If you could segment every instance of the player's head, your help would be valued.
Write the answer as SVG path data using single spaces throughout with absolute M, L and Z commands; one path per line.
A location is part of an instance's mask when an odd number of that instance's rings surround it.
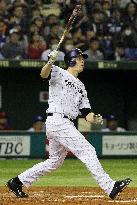
M 82 52 L 80 49 L 76 48 L 74 49 L 73 49 L 67 53 L 66 54 L 64 58 L 64 60 L 66 64 L 67 67 L 74 67 L 77 63 L 79 58 L 80 59 L 84 59 L 88 58 L 88 55 Z

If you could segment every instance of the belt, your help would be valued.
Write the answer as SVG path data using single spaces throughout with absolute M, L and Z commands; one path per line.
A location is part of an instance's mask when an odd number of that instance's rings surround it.
M 73 122 L 73 119 L 69 118 L 69 116 L 63 115 L 62 114 L 63 118 L 66 118 Z M 55 114 L 53 113 L 47 113 L 47 116 L 53 116 Z

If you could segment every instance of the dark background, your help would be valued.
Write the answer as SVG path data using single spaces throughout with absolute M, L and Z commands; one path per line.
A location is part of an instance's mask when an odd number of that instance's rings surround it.
M 85 85 L 88 92 L 88 96 L 93 110 L 96 113 L 100 113 L 105 117 L 108 115 L 113 114 L 117 116 L 119 120 L 119 125 L 129 130 L 137 130 L 137 70 L 105 70 L 85 70 L 79 77 Z M 0 84 L 2 87 L 2 107 L 7 113 L 9 117 L 9 121 L 12 128 L 20 130 L 28 129 L 31 125 L 33 116 L 41 114 L 46 117 L 46 110 L 48 106 L 47 103 L 41 102 L 39 100 L 39 95 L 40 91 L 48 91 L 48 82 L 41 79 L 39 74 L 41 69 L 33 69 L 29 68 L 21 69 L 8 68 L 8 69 L 5 68 L 0 70 Z

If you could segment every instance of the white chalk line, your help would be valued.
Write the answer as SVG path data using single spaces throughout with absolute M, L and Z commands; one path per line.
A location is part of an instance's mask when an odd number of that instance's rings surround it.
M 88 196 L 84 195 L 75 195 L 77 196 L 73 195 L 69 196 L 70 195 L 66 195 L 63 197 L 71 199 L 78 198 L 96 198 L 94 199 L 100 198 L 98 199 L 103 198 L 106 196 L 100 195 L 86 195 Z M 115 200 L 115 203 L 128 203 L 137 202 L 137 198 L 129 200 Z M 112 200 L 107 201 L 110 203 L 114 203 L 114 201 Z
M 104 198 L 104 196 L 102 195 L 86 195 L 88 196 L 84 195 L 75 195 L 77 196 L 74 195 L 70 196 L 66 195 L 63 197 L 72 199 L 75 198 Z

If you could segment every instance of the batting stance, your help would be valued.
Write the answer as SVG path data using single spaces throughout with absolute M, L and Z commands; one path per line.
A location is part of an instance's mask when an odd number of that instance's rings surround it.
M 132 181 L 128 178 L 123 180 L 117 181 L 113 181 L 109 176 L 103 169 L 97 157 L 95 149 L 75 127 L 73 121 L 78 115 L 82 115 L 88 122 L 95 123 L 102 123 L 102 116 L 96 115 L 91 111 L 91 107 L 88 100 L 87 95 L 84 84 L 78 79 L 78 74 L 83 71 L 84 67 L 84 61 L 89 55 L 82 53 L 81 49 L 71 49 L 71 51 L 65 55 L 65 62 L 67 66 L 67 70 L 63 70 L 63 69 L 57 66 L 53 65 L 59 52 L 55 50 L 51 52 L 49 61 L 42 69 L 40 74 L 42 78 L 49 78 L 49 107 L 47 110 L 46 129 L 46 133 L 49 140 L 49 159 L 43 162 L 39 163 L 12 179 L 7 182 L 7 185 L 12 192 L 18 197 L 29 197 L 22 189 L 23 185 L 27 187 L 31 186 L 33 182 L 37 180 L 39 177 L 55 170 L 61 166 L 66 156 L 68 151 L 70 151 L 79 159 L 84 163 L 87 168 L 92 174 L 95 179 L 99 185 L 107 194 L 111 199 L 115 199 L 116 196 Z

